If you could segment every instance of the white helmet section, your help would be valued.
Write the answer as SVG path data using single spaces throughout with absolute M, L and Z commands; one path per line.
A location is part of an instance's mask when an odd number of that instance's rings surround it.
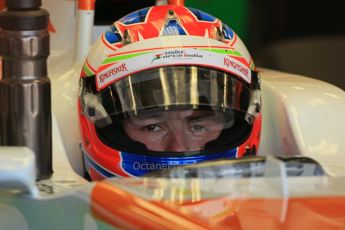
M 217 41 L 195 36 L 169 36 L 149 39 L 145 40 L 140 43 L 134 43 L 116 51 L 105 59 L 97 72 L 97 87 L 99 90 L 121 78 L 146 69 L 172 65 L 200 65 L 218 69 L 235 74 L 245 81 L 251 83 L 251 72 L 249 67 L 233 57 L 242 58 L 241 54 L 233 49 L 229 49 L 225 44 Z
M 86 63 L 85 64 L 92 73 L 89 74 L 92 75 L 96 73 L 96 71 L 105 58 L 110 54 L 114 52 L 114 48 L 113 50 L 111 47 L 104 45 L 104 43 L 102 40 L 102 36 L 100 36 L 91 48 L 91 49 L 86 59 Z
M 197 47 L 223 49 L 229 49 L 233 51 L 231 55 L 237 56 L 244 59 L 245 61 L 252 70 L 254 70 L 254 64 L 250 55 L 247 49 L 243 43 L 237 35 L 233 42 L 230 46 L 224 43 L 217 40 L 206 37 L 194 36 L 166 36 L 146 39 L 139 42 L 135 42 L 122 47 L 118 49 L 107 42 L 104 38 L 104 34 L 96 41 L 91 50 L 86 60 L 86 64 L 91 71 L 95 74 L 97 70 L 102 63 L 109 55 L 112 55 L 129 52 L 136 52 L 140 50 L 150 49 L 175 48 L 193 48 Z
M 242 57 L 246 60 L 249 66 L 254 70 L 255 65 L 254 64 L 250 54 L 248 50 L 243 42 L 240 38 L 239 36 L 235 35 L 235 39 L 237 39 L 233 42 L 231 47 L 241 53 Z

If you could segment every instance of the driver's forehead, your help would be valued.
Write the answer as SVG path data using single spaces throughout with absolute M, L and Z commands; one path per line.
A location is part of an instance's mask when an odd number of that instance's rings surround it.
M 140 120 L 157 119 L 155 120 L 180 119 L 193 120 L 202 119 L 206 119 L 217 116 L 217 117 L 220 116 L 220 113 L 216 111 L 212 111 L 192 110 L 184 110 L 180 111 L 158 111 L 147 114 L 139 115 L 131 118 L 134 119 Z

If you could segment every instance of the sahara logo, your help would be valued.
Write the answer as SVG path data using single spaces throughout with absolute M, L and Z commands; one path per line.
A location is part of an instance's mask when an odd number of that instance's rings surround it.
M 190 59 L 203 58 L 203 55 L 199 53 L 195 50 L 191 50 L 187 51 L 183 50 L 173 50 L 169 51 L 165 51 L 164 53 L 156 54 L 155 55 L 151 62 L 152 63 L 157 60 L 168 59 L 179 59 L 181 60 L 186 59 Z

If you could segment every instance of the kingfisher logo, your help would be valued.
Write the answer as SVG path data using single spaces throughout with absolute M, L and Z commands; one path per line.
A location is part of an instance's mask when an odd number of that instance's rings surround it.
M 116 74 L 121 72 L 128 71 L 127 66 L 126 68 L 126 63 L 123 63 L 123 64 L 115 66 L 115 67 L 106 72 L 99 75 L 99 79 L 101 83 L 105 82 L 107 79 Z
M 152 59 L 151 63 L 153 63 L 155 61 L 165 59 L 190 59 L 203 58 L 203 55 L 199 53 L 195 50 L 191 51 L 179 50 L 173 50 L 169 51 L 165 51 L 165 52 L 160 54 L 156 54 L 154 58 Z
M 227 58 L 224 58 L 224 65 L 228 68 L 232 68 L 237 70 L 242 73 L 248 78 L 249 71 L 248 69 L 233 61 Z

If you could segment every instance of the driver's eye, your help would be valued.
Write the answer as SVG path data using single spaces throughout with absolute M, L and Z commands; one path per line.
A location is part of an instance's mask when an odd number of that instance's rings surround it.
M 191 127 L 191 131 L 194 132 L 205 132 L 209 130 L 203 126 L 198 125 L 194 125 Z
M 158 125 L 148 125 L 144 127 L 143 130 L 151 132 L 157 132 L 163 129 Z

